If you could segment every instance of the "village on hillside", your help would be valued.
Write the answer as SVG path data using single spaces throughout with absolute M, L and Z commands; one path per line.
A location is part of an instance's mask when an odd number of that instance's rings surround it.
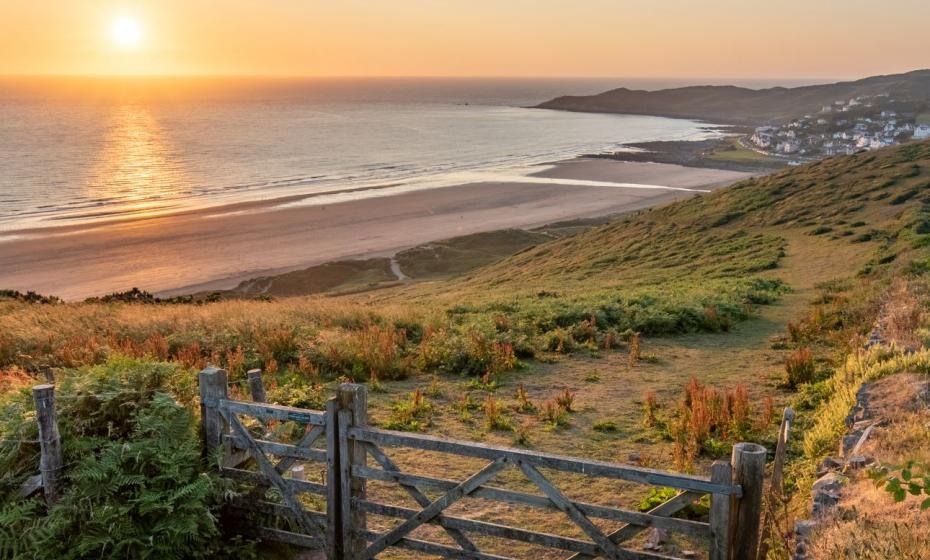
M 860 151 L 878 149 L 914 139 L 930 139 L 930 115 L 926 106 L 912 102 L 896 100 L 885 94 L 873 96 L 860 96 L 846 100 L 838 100 L 831 104 L 822 106 L 816 114 L 808 114 L 781 126 L 763 126 L 756 128 L 749 138 L 750 148 L 767 155 L 791 158 L 793 163 L 837 155 L 850 155 Z

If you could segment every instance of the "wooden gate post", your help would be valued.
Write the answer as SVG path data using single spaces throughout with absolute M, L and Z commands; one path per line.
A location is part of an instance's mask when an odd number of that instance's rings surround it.
M 33 386 L 33 394 L 38 423 L 38 429 L 41 455 L 40 460 L 40 474 L 46 502 L 49 506 L 53 506 L 60 496 L 59 478 L 63 466 L 61 445 L 55 406 L 54 385 L 48 384 Z
M 752 443 L 738 443 L 733 447 L 732 458 L 732 466 L 734 482 L 742 487 L 742 495 L 736 502 L 733 518 L 732 542 L 730 549 L 730 558 L 737 560 L 752 560 L 756 558 L 760 537 L 761 512 L 766 454 L 766 448 Z
M 354 506 L 353 500 L 364 500 L 366 496 L 365 478 L 352 476 L 352 466 L 366 466 L 367 452 L 363 444 L 348 438 L 348 429 L 357 426 L 367 426 L 367 392 L 365 387 L 357 384 L 341 384 L 337 392 L 339 411 L 338 418 L 340 466 L 339 471 L 341 528 L 344 558 L 349 559 L 361 558 L 366 548 L 367 516 L 362 508 Z
M 731 500 L 729 495 L 711 494 L 711 501 L 709 519 L 711 534 L 710 560 L 729 560 L 729 549 L 731 540 L 730 523 Z M 732 466 L 727 461 L 714 461 L 711 470 L 711 482 L 726 485 L 732 484 Z
M 341 486 L 340 453 L 339 449 L 340 435 L 338 418 L 339 410 L 339 402 L 338 397 L 334 396 L 326 401 L 326 441 L 327 463 L 326 477 L 327 503 L 327 527 L 326 544 L 327 560 L 341 560 L 346 557 L 343 552 L 343 544 Z
M 225 420 L 219 412 L 218 407 L 218 401 L 226 399 L 228 395 L 227 372 L 221 369 L 210 367 L 199 372 L 199 383 L 201 407 L 201 419 L 204 442 L 204 455 L 208 460 L 212 458 L 215 452 L 223 447 L 223 436 L 228 433 L 229 428 Z
M 787 445 L 795 413 L 792 408 L 789 407 L 784 410 L 783 417 L 778 436 L 771 485 L 772 492 L 779 497 L 784 496 L 783 473 L 787 450 Z
M 262 378 L 262 369 L 252 369 L 247 372 L 247 376 L 250 388 L 251 397 L 254 402 L 265 403 L 266 401 L 266 395 Z

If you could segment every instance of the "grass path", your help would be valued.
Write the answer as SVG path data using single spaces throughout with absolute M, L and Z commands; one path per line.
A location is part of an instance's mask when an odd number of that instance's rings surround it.
M 644 340 L 643 353 L 657 356 L 655 363 L 641 362 L 631 369 L 626 352 L 566 356 L 552 363 L 534 362 L 525 369 L 503 376 L 493 393 L 467 388 L 467 378 L 441 377 L 432 382 L 437 394 L 427 398 L 434 404 L 429 433 L 455 438 L 514 445 L 513 432 L 487 430 L 481 409 L 470 412 L 471 418 L 464 422 L 456 403 L 466 391 L 479 404 L 490 394 L 506 408 L 511 424 L 530 423 L 528 446 L 533 449 L 618 462 L 637 462 L 645 466 L 667 469 L 672 466 L 672 445 L 653 429 L 642 426 L 641 400 L 646 390 L 655 390 L 666 415 L 692 374 L 704 383 L 721 387 L 744 383 L 755 401 L 768 394 L 781 401 L 785 395 L 777 386 L 783 371 L 783 352 L 771 348 L 771 338 L 784 332 L 786 321 L 800 317 L 817 292 L 817 284 L 857 269 L 868 259 L 873 248 L 868 244 L 855 244 L 789 231 L 784 234 L 788 242 L 785 258 L 771 275 L 786 281 L 793 289 L 774 305 L 761 307 L 757 317 L 738 324 L 728 333 L 704 333 Z M 554 477 L 569 493 L 589 501 L 634 506 L 646 491 L 644 487 L 607 481 L 592 481 L 566 475 Z M 565 389 L 576 392 L 575 409 L 568 427 L 551 429 L 533 415 L 514 412 L 516 387 L 523 383 L 533 403 L 540 404 Z M 459 511 L 469 516 L 491 520 L 520 520 L 520 524 L 559 523 L 545 514 L 498 504 L 474 503 Z M 421 379 L 387 383 L 386 392 L 372 394 L 372 418 L 383 421 L 390 416 L 390 406 L 418 387 L 425 389 L 428 383 Z M 417 452 L 394 451 L 394 458 L 412 472 L 434 472 L 442 458 Z M 476 466 L 456 462 L 448 464 L 448 477 L 466 476 Z M 594 424 L 605 421 L 614 422 L 615 430 L 607 432 L 595 431 Z M 520 484 L 519 476 L 500 476 L 497 484 Z M 548 558 L 545 552 L 533 551 L 535 557 Z M 695 468 L 702 473 L 707 465 L 701 463 Z

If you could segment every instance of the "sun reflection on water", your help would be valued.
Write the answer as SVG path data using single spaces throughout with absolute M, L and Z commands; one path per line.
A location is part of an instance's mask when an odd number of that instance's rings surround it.
M 176 193 L 179 184 L 183 184 L 185 173 L 183 163 L 173 150 L 164 130 L 160 126 L 149 109 L 140 105 L 121 105 L 113 108 L 103 135 L 99 154 L 85 184 L 87 197 L 99 203 L 119 203 L 119 213 L 130 212 L 135 214 L 161 208 L 167 197 Z

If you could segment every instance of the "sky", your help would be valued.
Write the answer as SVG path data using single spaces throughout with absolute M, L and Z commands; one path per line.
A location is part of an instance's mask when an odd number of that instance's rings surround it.
M 930 67 L 930 0 L 917 0 L 491 0 L 0 0 L 0 75 L 108 75 L 441 76 L 614 77 L 852 78 Z

